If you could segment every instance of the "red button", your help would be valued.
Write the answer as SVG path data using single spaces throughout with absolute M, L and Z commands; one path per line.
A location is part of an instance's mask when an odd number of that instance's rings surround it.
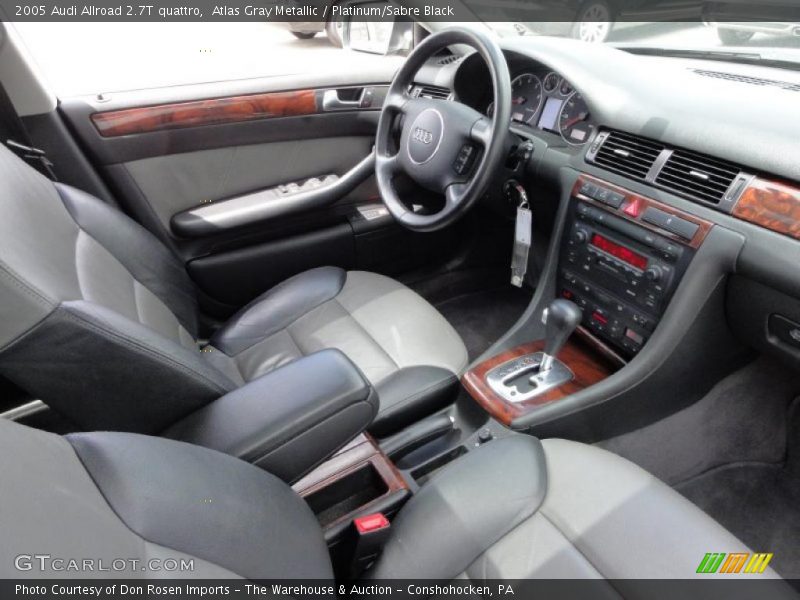
M 597 321 L 603 325 L 606 325 L 608 322 L 608 318 L 605 316 L 597 312 L 595 312 L 592 316 L 593 319 Z
M 623 210 L 624 213 L 634 218 L 638 218 L 639 215 L 642 209 L 642 203 L 640 199 L 633 199 Z
M 390 523 L 386 517 L 381 513 L 377 513 L 354 519 L 354 523 L 358 532 L 361 534 L 366 534 L 389 527 Z

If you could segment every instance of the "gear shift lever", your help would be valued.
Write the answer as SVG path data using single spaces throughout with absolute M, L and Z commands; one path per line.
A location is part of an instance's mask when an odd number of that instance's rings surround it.
M 543 357 L 540 366 L 540 372 L 550 371 L 554 360 L 581 321 L 582 317 L 582 312 L 576 304 L 568 300 L 562 299 L 556 299 L 548 306 L 546 317 L 546 338 Z

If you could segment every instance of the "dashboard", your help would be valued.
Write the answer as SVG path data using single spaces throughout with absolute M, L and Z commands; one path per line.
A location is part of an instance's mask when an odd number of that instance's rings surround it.
M 639 54 L 603 44 L 590 46 L 571 40 L 532 36 L 501 40 L 512 84 L 512 135 L 532 149 L 525 173 L 499 175 L 519 177 L 535 194 L 542 219 L 562 219 L 563 243 L 552 257 L 559 294 L 573 299 L 584 309 L 586 329 L 627 359 L 643 350 L 670 306 L 676 306 L 668 328 L 658 328 L 660 338 L 679 337 L 675 314 L 696 314 L 701 308 L 693 293 L 715 286 L 721 275 L 731 277 L 724 306 L 732 328 L 755 348 L 800 362 L 800 208 L 800 147 L 796 142 L 797 129 L 786 125 L 795 122 L 800 73 L 767 65 L 743 64 L 719 58 Z M 493 110 L 493 88 L 489 71 L 478 54 L 434 58 L 416 82 L 489 116 Z M 491 205 L 513 217 L 514 206 L 496 190 L 488 197 Z M 789 339 L 782 324 L 794 322 L 795 336 Z M 751 288 L 761 290 L 758 303 Z

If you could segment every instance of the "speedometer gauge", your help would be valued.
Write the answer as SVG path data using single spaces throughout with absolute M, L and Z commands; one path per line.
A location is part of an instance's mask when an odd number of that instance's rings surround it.
M 531 124 L 536 116 L 541 106 L 543 98 L 543 89 L 541 80 L 535 75 L 526 73 L 518 76 L 511 82 L 512 90 L 512 120 L 527 124 Z
M 566 100 L 561 110 L 559 118 L 559 132 L 566 142 L 575 145 L 581 145 L 588 141 L 592 134 L 595 127 L 590 121 L 590 113 L 587 105 L 580 94 L 575 92 Z

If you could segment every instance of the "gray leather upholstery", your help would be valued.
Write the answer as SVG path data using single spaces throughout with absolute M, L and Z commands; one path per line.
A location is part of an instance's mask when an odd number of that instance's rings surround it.
M 0 420 L 0 532 L 0 577 L 161 577 L 165 573 L 138 568 L 109 572 L 41 571 L 35 563 L 30 571 L 14 570 L 15 558 L 26 550 L 64 559 L 85 558 L 186 559 L 195 560 L 192 572 L 168 572 L 169 577 L 244 577 L 252 579 L 332 578 L 331 564 L 320 528 L 306 504 L 285 484 L 254 466 L 214 451 L 166 439 L 121 433 L 78 434 L 64 438 Z M 627 597 L 624 580 L 692 578 L 700 561 L 707 551 L 748 552 L 744 545 L 692 504 L 633 464 L 596 447 L 558 440 L 543 441 L 519 435 L 491 442 L 448 465 L 423 486 L 394 519 L 389 543 L 368 578 L 450 579 L 611 578 L 609 597 Z M 758 578 L 776 578 L 770 569 Z
M 0 518 L 0 577 L 116 577 L 135 578 L 166 577 L 275 579 L 290 578 L 332 578 L 331 565 L 319 525 L 307 505 L 281 480 L 239 460 L 214 451 L 170 440 L 120 433 L 80 434 L 67 439 L 0 420 L 0 478 L 3 482 Z M 17 555 L 36 552 L 64 559 L 104 559 L 107 568 L 114 558 L 139 559 L 139 567 L 112 571 L 39 571 L 38 564 L 28 571 L 17 571 L 14 567 Z M 151 571 L 142 569 L 152 559 L 194 560 L 193 571 Z
M 692 578 L 706 551 L 749 552 L 746 546 L 686 499 L 632 463 L 596 447 L 562 440 L 539 440 L 521 435 L 494 441 L 456 461 L 434 476 L 404 508 L 393 524 L 393 536 L 368 578 L 496 579 L 565 578 L 648 579 Z M 763 577 L 778 577 L 770 569 Z
M 180 261 L 147 230 L 90 195 L 48 180 L 0 146 L 0 307 L 0 373 L 85 428 L 159 433 L 193 411 L 292 360 L 329 348 L 339 348 L 359 367 L 381 395 L 381 410 L 375 426 L 377 432 L 399 427 L 448 403 L 467 360 L 464 345 L 453 329 L 430 305 L 405 287 L 385 277 L 326 268 L 302 274 L 269 291 L 231 320 L 214 338 L 212 345 L 201 349 L 196 341 L 198 316 L 193 287 Z
M 296 481 L 367 428 L 373 420 L 378 410 L 377 395 L 355 366 L 339 350 L 325 350 L 293 362 L 245 385 L 190 415 L 166 431 L 163 435 L 221 451 L 256 465 L 290 483 Z
M 467 352 L 459 336 L 444 318 L 422 298 L 396 281 L 379 275 L 328 267 L 312 270 L 294 277 L 265 293 L 232 318 L 211 340 L 211 346 L 233 359 L 243 379 L 249 381 L 297 358 L 330 347 L 340 349 L 357 365 L 377 390 L 380 400 L 380 410 L 370 431 L 380 435 L 397 429 L 433 412 L 450 402 L 458 385 L 458 377 L 467 365 Z

